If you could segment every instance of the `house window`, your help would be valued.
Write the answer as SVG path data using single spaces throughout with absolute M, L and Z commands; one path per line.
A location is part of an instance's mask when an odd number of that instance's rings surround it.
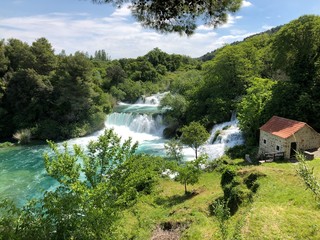
M 266 144 L 267 143 L 266 139 L 263 139 L 263 143 Z
M 277 145 L 276 147 L 276 151 L 280 151 L 280 146 Z

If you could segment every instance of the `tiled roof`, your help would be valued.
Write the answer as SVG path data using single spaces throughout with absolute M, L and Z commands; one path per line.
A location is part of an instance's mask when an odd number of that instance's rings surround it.
M 291 136 L 302 128 L 306 125 L 308 125 L 306 123 L 288 119 L 276 116 L 273 116 L 270 120 L 261 127 L 260 126 L 260 130 L 267 132 L 280 137 L 283 138 L 287 138 Z

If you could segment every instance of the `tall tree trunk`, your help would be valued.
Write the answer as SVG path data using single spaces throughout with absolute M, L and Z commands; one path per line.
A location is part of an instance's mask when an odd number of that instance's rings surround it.
M 186 179 L 184 183 L 185 191 L 185 196 L 187 193 L 187 183 Z

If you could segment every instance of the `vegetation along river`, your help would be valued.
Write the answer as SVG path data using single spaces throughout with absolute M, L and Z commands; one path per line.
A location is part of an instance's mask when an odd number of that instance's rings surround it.
M 21 146 L 12 148 L 0 149 L 0 194 L 1 198 L 9 197 L 21 205 L 28 199 L 40 196 L 43 190 L 49 190 L 55 186 L 55 182 L 47 176 L 44 168 L 43 157 L 44 152 L 49 152 L 48 145 L 35 145 Z M 156 155 L 165 155 L 164 145 L 165 141 L 161 135 L 165 127 L 162 120 L 162 114 L 163 110 L 159 109 L 159 103 L 164 93 L 142 98 L 134 104 L 129 104 L 121 103 L 115 108 L 114 112 L 107 116 L 105 123 L 105 128 L 113 128 L 115 132 L 124 139 L 130 137 L 135 141 L 139 141 L 139 146 L 138 151 Z M 241 133 L 237 126 L 237 121 L 234 115 L 230 121 L 215 126 L 212 130 L 211 135 L 202 151 L 208 153 L 210 160 L 222 155 L 226 147 L 242 144 L 243 141 Z M 103 129 L 89 136 L 67 140 L 69 146 L 76 144 L 85 147 L 90 141 L 95 139 L 105 131 Z M 184 148 L 184 155 L 186 160 L 194 158 L 194 151 L 189 148 Z M 219 137 L 213 142 L 213 138 L 218 130 L 220 133 Z

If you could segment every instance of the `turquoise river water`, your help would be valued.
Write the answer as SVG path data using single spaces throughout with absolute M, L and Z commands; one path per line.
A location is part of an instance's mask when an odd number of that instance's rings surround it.
M 56 184 L 54 180 L 47 176 L 44 167 L 43 158 L 43 154 L 49 151 L 48 145 L 37 145 L 23 146 L 4 149 L 0 149 L 0 199 L 5 198 L 10 198 L 20 205 L 24 203 L 29 199 L 41 196 L 42 192 L 54 188 Z M 135 141 L 139 142 L 138 152 L 143 152 L 156 155 L 165 155 L 164 145 L 165 141 L 162 136 L 162 132 L 165 127 L 162 120 L 162 111 L 159 107 L 159 103 L 164 94 L 157 94 L 149 97 L 142 98 L 135 104 L 130 104 L 120 103 L 116 108 L 114 112 L 107 116 L 105 123 L 105 128 L 113 128 L 115 132 L 124 139 L 130 137 Z M 224 152 L 225 148 L 240 144 L 243 142 L 241 133 L 237 126 L 237 120 L 233 117 L 230 122 L 217 125 L 213 128 L 212 132 L 207 144 L 203 147 L 202 151 L 207 153 L 211 159 L 221 156 Z M 77 144 L 84 148 L 91 140 L 96 140 L 104 131 L 104 129 L 91 135 L 80 138 L 71 139 L 67 141 L 69 146 Z M 194 151 L 189 148 L 184 148 L 184 155 L 186 160 L 194 158 Z M 221 132 L 219 138 L 212 144 L 212 139 L 217 129 Z

